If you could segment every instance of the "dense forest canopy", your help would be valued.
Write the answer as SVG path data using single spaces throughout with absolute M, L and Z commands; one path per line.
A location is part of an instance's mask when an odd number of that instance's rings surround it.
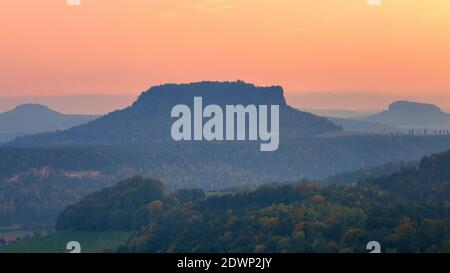
M 450 139 L 445 136 L 435 137 L 367 136 L 361 137 L 327 138 L 306 138 L 284 142 L 277 153 L 262 154 L 257 147 L 240 143 L 225 145 L 214 143 L 207 145 L 193 143 L 189 145 L 182 144 L 164 145 L 159 144 L 83 147 L 23 148 L 0 148 L 0 226 L 6 226 L 20 224 L 24 227 L 37 224 L 52 225 L 57 215 L 68 205 L 79 200 L 86 195 L 102 188 L 111 186 L 119 181 L 135 175 L 146 177 L 155 177 L 167 182 L 166 192 L 184 188 L 199 188 L 205 191 L 214 191 L 251 185 L 255 186 L 276 182 L 297 181 L 306 179 L 323 184 L 344 183 L 352 183 L 370 176 L 376 177 L 398 171 L 409 164 L 413 166 L 418 163 L 401 163 L 403 161 L 420 159 L 421 156 L 445 149 Z M 45 198 L 50 193 L 53 198 Z
M 158 198 L 147 204 L 145 213 L 136 215 L 135 223 L 145 223 L 141 226 L 134 226 L 136 233 L 126 244 L 117 250 L 121 252 L 366 252 L 365 246 L 370 240 L 380 241 L 383 252 L 450 252 L 450 151 L 423 158 L 417 167 L 406 167 L 395 173 L 375 178 L 368 178 L 353 184 L 321 186 L 313 183 L 299 183 L 273 187 L 263 186 L 253 191 L 245 191 L 234 193 L 205 194 L 202 190 L 179 190 Z M 111 200 L 112 196 L 104 193 L 85 198 L 96 202 L 83 201 L 72 207 L 87 212 L 102 204 L 112 212 L 117 210 L 117 200 Z M 57 220 L 61 228 L 86 228 L 83 221 L 65 217 L 70 208 Z M 102 226 L 102 228 L 121 228 L 123 223 L 116 222 L 117 226 Z M 128 192 L 120 183 L 121 192 Z M 89 218 L 94 224 L 96 218 Z M 130 223 L 127 219 L 123 218 L 125 223 Z
M 154 204 L 152 201 L 161 200 L 164 194 L 164 183 L 158 180 L 152 179 L 143 179 L 140 177 L 133 177 L 123 181 L 113 187 L 104 189 L 98 192 L 85 197 L 79 202 L 74 205 L 68 206 L 59 216 L 56 225 L 56 229 L 89 230 L 132 230 L 138 228 L 148 221 L 148 212 Z

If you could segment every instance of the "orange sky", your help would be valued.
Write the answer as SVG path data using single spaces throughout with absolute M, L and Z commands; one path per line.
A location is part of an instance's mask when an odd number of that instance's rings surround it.
M 289 98 L 307 92 L 368 92 L 408 98 L 436 98 L 450 92 L 450 0 L 382 0 L 381 6 L 369 6 L 366 0 L 92 0 L 81 0 L 82 5 L 78 7 L 67 6 L 66 0 L 0 0 L 0 96 L 20 96 L 86 94 L 136 94 L 152 85 L 168 82 L 185 82 L 205 80 L 243 80 L 261 85 L 275 84 L 284 86 Z

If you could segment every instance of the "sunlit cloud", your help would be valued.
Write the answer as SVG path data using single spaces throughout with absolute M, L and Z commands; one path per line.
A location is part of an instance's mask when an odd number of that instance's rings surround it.
M 367 0 L 368 5 L 371 6 L 380 6 L 382 2 L 381 0 Z
M 81 0 L 66 0 L 67 5 L 72 6 L 80 6 L 81 4 Z
M 215 12 L 220 11 L 231 10 L 237 8 L 237 6 L 233 1 L 229 0 L 200 0 L 195 4 L 195 8 L 200 11 L 209 12 Z

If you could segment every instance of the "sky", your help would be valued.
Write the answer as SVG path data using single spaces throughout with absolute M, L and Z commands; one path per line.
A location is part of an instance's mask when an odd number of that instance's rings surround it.
M 136 95 L 153 85 L 208 80 L 242 80 L 260 85 L 282 85 L 289 101 L 301 106 L 317 108 L 380 108 L 391 99 L 399 98 L 437 103 L 444 108 L 450 108 L 450 0 L 177 0 L 81 0 L 81 5 L 68 5 L 67 0 L 0 0 L 0 97 L 81 95 L 85 94 Z M 322 98 L 328 93 L 344 98 L 338 101 Z M 379 100 L 369 99 L 375 96 L 383 98 Z

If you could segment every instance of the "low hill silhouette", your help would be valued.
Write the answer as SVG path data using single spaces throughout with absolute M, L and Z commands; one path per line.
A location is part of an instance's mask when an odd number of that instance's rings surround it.
M 97 118 L 99 116 L 89 115 L 68 115 L 57 112 L 44 105 L 36 104 L 24 104 L 18 106 L 14 109 L 6 112 L 0 113 L 0 142 L 10 141 L 16 137 L 21 136 L 66 129 L 86 123 Z

